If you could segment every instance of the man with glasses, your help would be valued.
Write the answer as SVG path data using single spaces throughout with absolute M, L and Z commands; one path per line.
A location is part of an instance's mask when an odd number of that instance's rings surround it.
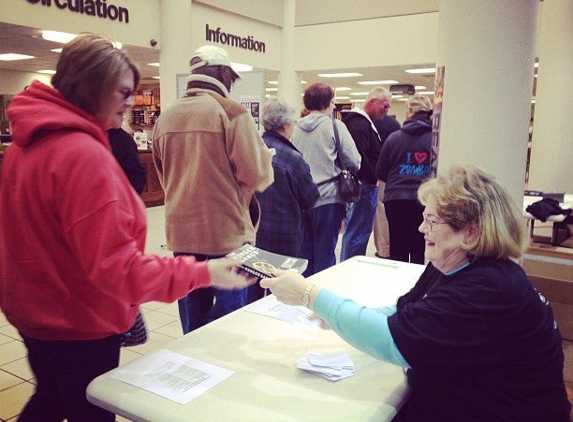
M 369 93 L 363 108 L 357 106 L 345 115 L 342 120 L 346 125 L 352 137 L 361 156 L 361 166 L 357 174 L 361 184 L 359 201 L 351 204 L 344 221 L 344 234 L 342 239 L 341 254 L 340 260 L 343 261 L 357 255 L 365 255 L 367 247 L 371 235 L 376 210 L 378 194 L 378 180 L 375 173 L 375 169 L 382 146 L 382 141 L 373 122 L 383 118 L 390 106 L 391 94 L 387 89 L 380 87 L 375 87 Z

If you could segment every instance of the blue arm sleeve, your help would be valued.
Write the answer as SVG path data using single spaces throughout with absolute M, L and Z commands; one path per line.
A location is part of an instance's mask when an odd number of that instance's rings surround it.
M 352 301 L 341 297 L 323 288 L 315 299 L 313 309 L 316 314 L 328 323 L 331 328 L 346 341 L 353 346 L 379 359 L 408 368 L 410 367 L 395 344 L 389 329 L 387 318 L 396 312 L 396 306 L 377 308 L 369 308 L 363 307 Z

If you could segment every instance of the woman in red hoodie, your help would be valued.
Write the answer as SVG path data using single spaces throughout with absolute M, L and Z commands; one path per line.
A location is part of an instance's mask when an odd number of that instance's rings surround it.
M 152 301 L 174 302 L 194 289 L 212 285 L 226 289 L 245 288 L 251 281 L 237 274 L 234 261 L 224 259 L 198 263 L 191 257 L 170 258 L 144 254 L 146 227 L 145 207 L 112 154 L 105 130 L 120 127 L 125 112 L 132 104 L 131 94 L 139 85 L 140 73 L 129 57 L 111 41 L 94 34 L 81 34 L 63 48 L 52 83 L 54 89 L 37 81 L 13 99 L 8 110 L 13 140 L 4 157 L 0 198 L 0 305 L 9 322 L 18 329 L 28 350 L 28 360 L 36 378 L 36 390 L 21 414 L 19 421 L 115 421 L 114 415 L 90 404 L 85 397 L 86 387 L 93 378 L 119 365 L 120 335 L 133 325 L 141 303 Z

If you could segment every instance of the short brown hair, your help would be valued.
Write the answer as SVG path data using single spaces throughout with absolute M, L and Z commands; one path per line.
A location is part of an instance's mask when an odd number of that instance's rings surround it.
M 306 109 L 310 111 L 318 111 L 327 109 L 329 107 L 332 100 L 334 98 L 335 92 L 333 88 L 325 84 L 321 83 L 314 83 L 309 86 L 305 91 L 303 97 L 303 101 Z
M 119 77 L 127 65 L 134 73 L 134 89 L 138 88 L 141 76 L 138 67 L 127 54 L 125 50 L 117 48 L 114 42 L 102 36 L 91 33 L 81 33 L 63 47 L 54 75 L 51 81 L 53 86 L 69 101 L 73 104 L 93 115 L 97 114 L 105 104 L 106 99 L 112 91 L 116 89 Z

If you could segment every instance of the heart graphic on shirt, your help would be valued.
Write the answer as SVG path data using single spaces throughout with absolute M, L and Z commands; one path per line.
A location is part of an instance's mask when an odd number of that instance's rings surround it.
M 428 154 L 425 152 L 415 152 L 414 155 L 416 162 L 419 164 L 423 163 L 428 158 Z

